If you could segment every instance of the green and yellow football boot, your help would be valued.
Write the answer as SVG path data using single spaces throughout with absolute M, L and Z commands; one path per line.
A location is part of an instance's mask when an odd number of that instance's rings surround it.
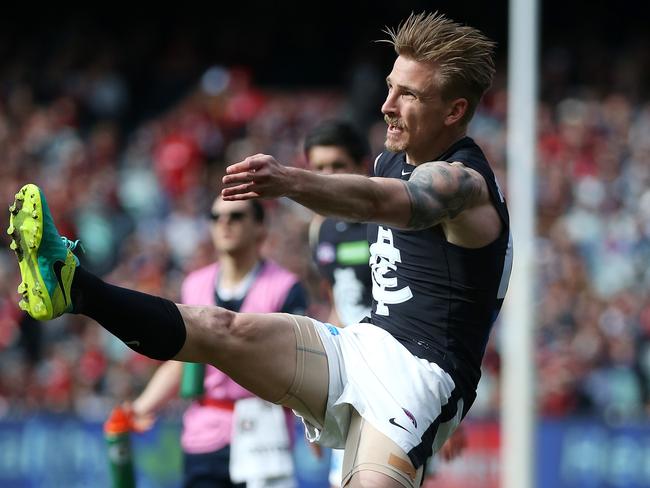
M 72 252 L 78 244 L 60 236 L 55 226 L 44 195 L 35 184 L 26 184 L 16 194 L 14 203 L 10 207 L 10 225 L 7 231 L 12 237 L 10 246 L 17 256 L 22 279 L 17 291 L 23 296 L 19 303 L 20 308 L 37 320 L 50 320 L 72 310 L 73 306 L 70 293 L 72 280 L 79 261 Z

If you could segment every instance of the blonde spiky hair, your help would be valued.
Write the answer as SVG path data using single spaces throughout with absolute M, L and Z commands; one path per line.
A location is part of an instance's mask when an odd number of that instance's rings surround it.
M 423 12 L 419 14 L 413 13 L 395 29 L 387 28 L 383 31 L 391 38 L 380 41 L 392 44 L 397 54 L 417 61 L 434 63 L 437 68 L 437 80 L 443 98 L 448 99 L 460 97 L 468 99 L 468 107 L 464 120 L 469 121 L 484 93 L 490 88 L 495 71 L 495 66 L 493 57 L 496 44 L 477 29 L 459 24 L 436 12 L 429 14 Z

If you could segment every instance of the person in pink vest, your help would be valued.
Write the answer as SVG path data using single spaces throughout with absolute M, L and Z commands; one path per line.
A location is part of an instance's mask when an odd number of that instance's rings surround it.
M 183 282 L 181 295 L 182 303 L 189 305 L 217 305 L 234 311 L 247 312 L 281 312 L 295 314 L 304 313 L 307 304 L 306 293 L 297 276 L 260 256 L 260 248 L 266 236 L 263 207 L 258 201 L 242 202 L 227 202 L 217 198 L 213 203 L 210 214 L 212 222 L 212 237 L 219 261 L 189 274 Z M 222 487 L 245 486 L 231 482 L 229 471 L 231 436 L 233 425 L 233 413 L 236 401 L 253 395 L 215 367 L 207 365 L 205 374 L 204 395 L 191 403 L 184 415 L 181 445 L 184 455 L 184 487 Z M 177 396 L 182 374 L 183 362 L 167 361 L 161 365 L 139 397 L 133 401 L 131 408 L 137 424 L 146 427 L 152 423 L 156 413 L 171 399 Z M 293 426 L 293 415 L 287 415 L 287 427 Z

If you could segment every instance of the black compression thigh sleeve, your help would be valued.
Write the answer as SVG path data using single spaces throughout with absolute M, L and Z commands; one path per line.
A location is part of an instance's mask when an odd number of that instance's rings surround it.
M 161 360 L 172 359 L 181 349 L 186 339 L 186 329 L 180 312 L 174 302 L 158 297 L 108 284 L 79 266 L 75 271 L 71 293 L 73 301 L 74 313 L 83 314 L 93 319 L 135 351 L 154 359 Z

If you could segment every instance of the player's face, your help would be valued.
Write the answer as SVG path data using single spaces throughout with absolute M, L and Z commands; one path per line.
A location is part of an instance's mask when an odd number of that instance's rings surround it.
M 234 254 L 257 247 L 264 230 L 264 225 L 254 219 L 252 208 L 249 202 L 242 201 L 230 202 L 217 199 L 213 204 L 210 215 L 212 222 L 212 236 L 215 247 L 219 253 Z
M 308 164 L 311 170 L 323 174 L 339 174 L 362 173 L 364 172 L 363 164 L 357 164 L 353 158 L 348 154 L 346 150 L 338 146 L 319 146 L 312 146 L 307 153 Z
M 438 155 L 430 153 L 435 151 L 437 139 L 446 126 L 445 122 L 450 110 L 449 104 L 443 101 L 436 83 L 436 67 L 432 63 L 420 62 L 399 55 L 387 79 L 388 91 L 386 100 L 381 108 L 388 126 L 385 145 L 391 151 L 406 151 L 408 161 L 414 163 L 427 162 Z

